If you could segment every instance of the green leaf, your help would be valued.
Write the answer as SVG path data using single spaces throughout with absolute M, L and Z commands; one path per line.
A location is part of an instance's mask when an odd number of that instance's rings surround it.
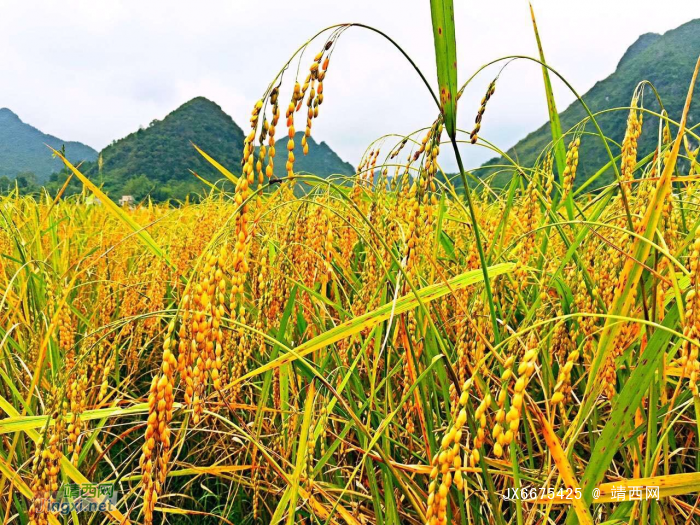
M 48 415 L 35 416 L 19 415 L 5 418 L 0 420 L 0 435 L 21 431 L 25 431 L 41 428 L 46 424 Z M 81 421 L 90 421 L 104 418 L 143 414 L 148 414 L 148 403 L 140 403 L 125 407 L 111 407 L 84 411 L 81 415 Z M 7 408 L 13 406 L 7 401 L 0 396 L 0 407 L 7 412 Z M 182 406 L 178 403 L 174 403 L 175 409 Z
M 534 31 L 538 48 L 540 60 L 542 63 L 542 69 L 548 110 L 554 151 L 554 156 L 558 174 L 562 176 L 565 166 L 565 162 L 566 152 L 564 143 L 562 139 L 562 129 L 554 98 L 548 69 L 546 63 L 533 9 L 530 3 L 530 9 Z
M 347 321 L 321 334 L 272 360 L 234 380 L 233 384 L 240 383 L 265 372 L 301 358 L 311 353 L 376 325 L 390 318 L 417 307 L 420 300 L 427 303 L 466 287 L 483 281 L 484 275 L 481 269 L 466 272 L 446 282 L 440 283 L 425 287 L 418 291 L 418 297 L 412 293 L 405 295 L 394 303 L 387 303 L 372 311 Z M 513 271 L 515 263 L 502 263 L 488 268 L 487 273 L 490 278 Z
M 622 391 L 614 401 L 611 414 L 598 440 L 582 478 L 583 497 L 589 505 L 592 501 L 592 491 L 602 479 L 612 459 L 615 454 L 632 418 L 654 375 L 668 346 L 672 333 L 667 330 L 655 330 L 639 360 L 639 362 L 626 382 Z M 669 328 L 674 327 L 678 321 L 678 308 L 673 308 L 664 318 L 662 326 Z
M 431 12 L 440 98 L 441 107 L 444 117 L 445 129 L 450 137 L 455 137 L 456 131 L 456 111 L 458 86 L 457 79 L 457 66 L 454 9 L 452 0 L 431 0 Z

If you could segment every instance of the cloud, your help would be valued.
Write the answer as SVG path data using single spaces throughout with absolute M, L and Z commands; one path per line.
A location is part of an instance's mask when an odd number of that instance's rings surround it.
M 210 0 L 199 2 L 169 0 L 92 2 L 83 0 L 18 2 L 2 0 L 0 74 L 0 106 L 8 106 L 27 122 L 66 140 L 79 140 L 99 148 L 168 113 L 195 95 L 211 97 L 244 128 L 251 108 L 288 57 L 320 28 L 343 22 L 360 22 L 381 28 L 404 48 L 432 83 L 435 72 L 428 0 L 327 2 L 318 0 L 257 2 Z M 354 27 L 344 34 L 333 57 L 320 119 L 313 125 L 315 138 L 326 141 L 344 158 L 356 164 L 369 142 L 387 133 L 407 133 L 430 124 L 437 111 L 425 86 L 399 52 L 376 33 Z M 668 0 L 662 10 L 654 0 L 591 0 L 587 2 L 539 0 L 534 2 L 547 58 L 581 93 L 612 72 L 625 50 L 642 32 L 664 32 L 700 15 L 700 4 L 695 0 Z M 494 0 L 482 3 L 456 2 L 460 81 L 465 81 L 483 64 L 504 55 L 536 55 L 527 1 Z M 484 121 L 482 135 L 505 149 L 547 120 L 540 68 L 533 64 L 516 63 L 505 69 Z M 499 68 L 491 66 L 474 79 L 460 103 L 459 126 L 469 130 L 482 95 Z M 564 109 L 575 97 L 559 82 L 554 83 L 559 109 Z M 492 154 L 466 147 L 467 163 L 476 166 Z M 284 77 L 293 77 L 295 66 Z

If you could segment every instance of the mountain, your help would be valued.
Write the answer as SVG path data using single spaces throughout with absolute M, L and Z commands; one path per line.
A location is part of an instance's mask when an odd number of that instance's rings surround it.
M 66 156 L 73 162 L 96 160 L 97 152 L 90 147 L 79 142 L 68 142 L 44 133 L 30 125 L 25 123 L 10 109 L 2 108 L 0 112 L 0 175 L 13 179 L 20 174 L 29 172 L 33 173 L 39 182 L 47 181 L 51 174 L 62 169 L 63 161 L 53 157 L 46 144 L 58 150 L 65 145 Z
M 198 97 L 184 104 L 159 121 L 155 120 L 148 126 L 112 143 L 101 152 L 102 166 L 97 161 L 85 164 L 82 172 L 102 187 L 114 200 L 123 195 L 132 195 L 137 201 L 149 196 L 155 200 L 184 199 L 187 195 L 200 194 L 207 189 L 206 185 L 192 175 L 189 170 L 212 182 L 222 179 L 222 175 L 197 152 L 191 144 L 194 143 L 234 174 L 240 172 L 244 137 L 244 132 L 217 104 L 203 97 Z M 343 162 L 324 141 L 319 144 L 309 138 L 309 153 L 306 157 L 300 152 L 300 136 L 294 153 L 297 158 L 296 169 L 324 176 L 334 173 L 351 174 L 355 172 L 352 166 Z M 286 145 L 285 139 L 277 147 L 275 172 L 280 177 L 285 175 Z M 60 188 L 66 176 L 66 171 L 53 177 L 48 190 L 53 193 Z M 67 194 L 79 191 L 80 187 L 78 181 L 72 181 Z
M 301 144 L 304 132 L 297 132 L 294 139 L 295 146 L 294 151 L 295 160 L 294 171 L 308 173 L 322 177 L 327 177 L 331 175 L 345 175 L 350 176 L 355 174 L 355 168 L 349 163 L 344 161 L 324 142 L 317 143 L 312 136 L 307 138 L 309 149 L 308 154 L 304 156 Z M 276 152 L 274 168 L 275 177 L 281 178 L 287 176 L 286 167 L 288 134 L 276 140 Z
M 233 170 L 238 169 L 242 158 L 243 130 L 216 104 L 202 96 L 189 101 L 170 113 L 161 120 L 154 120 L 148 126 L 112 143 L 100 152 L 102 163 L 94 162 L 85 165 L 83 172 L 94 181 L 99 184 L 115 199 L 127 193 L 139 199 L 149 195 L 156 199 L 183 198 L 190 192 L 202 192 L 203 185 L 188 170 L 192 170 L 204 177 L 213 180 L 219 179 L 216 170 L 193 148 L 192 143 L 196 144 L 223 165 Z
M 642 80 L 648 80 L 655 86 L 671 119 L 679 122 L 696 61 L 700 53 L 700 19 L 696 19 L 662 35 L 651 33 L 643 34 L 628 49 L 620 60 L 614 73 L 596 84 L 582 97 L 593 113 L 606 109 L 629 106 L 635 88 Z M 581 142 L 576 182 L 580 184 L 606 164 L 609 158 L 598 136 L 584 135 Z M 509 149 L 508 154 L 524 166 L 532 166 L 538 156 L 551 140 L 550 126 L 548 122 Z M 610 112 L 596 117 L 603 132 L 608 138 L 613 155 L 618 155 L 625 132 L 628 110 Z M 639 143 L 639 156 L 652 152 L 658 141 L 659 119 L 645 112 L 643 119 L 643 128 Z M 586 117 L 586 112 L 577 100 L 560 114 L 562 129 L 566 131 Z M 643 101 L 644 108 L 659 113 L 660 107 L 652 90 L 648 85 L 644 90 Z M 700 121 L 700 103 L 694 103 L 689 114 L 689 128 Z M 614 181 L 614 173 L 610 169 L 596 183 L 597 187 Z M 504 163 L 504 159 L 494 158 L 484 165 Z M 587 132 L 595 132 L 594 126 L 589 123 L 586 127 Z M 565 138 L 567 146 L 571 139 Z

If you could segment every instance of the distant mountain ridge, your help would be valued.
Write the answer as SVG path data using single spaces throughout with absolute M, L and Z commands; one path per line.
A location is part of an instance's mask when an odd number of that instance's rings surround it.
M 661 35 L 653 33 L 643 34 L 629 47 L 620 60 L 615 72 L 597 83 L 582 97 L 593 113 L 610 108 L 629 106 L 635 87 L 643 80 L 651 81 L 658 91 L 670 119 L 679 120 L 695 64 L 700 52 L 700 19 L 695 19 Z M 580 184 L 606 164 L 609 158 L 599 138 L 591 135 L 584 135 L 581 143 L 576 183 Z M 530 166 L 551 140 L 550 126 L 548 121 L 508 150 L 508 155 L 517 159 L 521 165 Z M 619 154 L 619 148 L 625 133 L 628 111 L 621 110 L 599 115 L 596 119 L 609 140 L 609 145 L 614 155 Z M 652 152 L 657 144 L 659 119 L 645 112 L 643 119 L 643 128 L 639 143 L 639 156 Z M 559 115 L 564 133 L 587 116 L 579 101 L 575 101 Z M 644 90 L 643 104 L 645 108 L 658 113 L 661 109 L 651 89 L 648 85 Z M 700 121 L 700 104 L 693 103 L 688 119 L 690 127 Z M 608 170 L 604 176 L 596 182 L 598 186 L 612 182 L 614 176 L 612 170 Z M 484 165 L 505 164 L 505 158 L 494 158 Z M 594 132 L 593 126 L 588 123 L 585 130 Z M 571 138 L 565 138 L 567 146 Z
M 187 102 L 167 115 L 163 120 L 155 120 L 148 126 L 112 143 L 99 153 L 103 162 L 89 162 L 84 165 L 83 172 L 103 188 L 114 199 L 124 195 L 132 195 L 137 201 L 148 195 L 156 200 L 183 199 L 188 195 L 200 194 L 208 188 L 189 171 L 191 170 L 212 182 L 222 179 L 222 175 L 197 152 L 191 144 L 195 144 L 233 173 L 240 173 L 244 136 L 244 131 L 217 104 L 203 97 L 197 97 Z M 343 161 L 325 142 L 317 143 L 309 137 L 309 153 L 305 157 L 300 150 L 300 138 L 295 143 L 295 170 L 308 172 L 323 177 L 337 173 L 348 175 L 355 173 L 352 165 Z M 279 145 L 275 166 L 275 174 L 280 177 L 285 176 L 286 140 Z M 52 189 L 58 189 L 66 177 L 65 172 L 53 177 Z M 72 190 L 77 190 L 79 186 L 76 180 Z
M 295 160 L 294 167 L 294 172 L 305 172 L 322 177 L 327 177 L 331 175 L 355 175 L 355 169 L 351 164 L 342 160 L 330 147 L 325 141 L 318 143 L 314 140 L 313 135 L 307 138 L 309 149 L 307 156 L 303 154 L 302 142 L 303 132 L 297 132 L 294 139 L 295 146 L 294 151 Z M 288 135 L 284 135 L 281 139 L 277 139 L 275 147 L 278 152 L 275 158 L 274 173 L 279 178 L 287 176 L 286 167 Z
M 153 181 L 164 182 L 174 178 L 191 178 L 188 169 L 204 172 L 209 165 L 193 147 L 192 143 L 197 144 L 224 165 L 231 167 L 241 163 L 244 134 L 241 128 L 215 103 L 203 97 L 197 97 L 180 106 L 161 120 L 153 120 L 148 127 L 139 129 L 123 138 L 115 141 L 100 152 L 103 162 L 102 173 L 122 178 L 144 175 Z M 96 176 L 98 166 L 94 165 L 85 171 Z
M 220 178 L 213 167 L 196 151 L 192 144 L 196 144 L 223 165 L 233 170 L 238 169 L 242 158 L 243 131 L 217 104 L 203 97 L 197 97 L 180 106 L 160 120 L 153 120 L 149 125 L 115 141 L 100 152 L 102 166 L 97 162 L 87 163 L 82 171 L 115 199 L 126 193 L 140 199 L 148 195 L 158 200 L 173 198 L 183 198 L 191 193 L 201 193 L 205 186 L 188 171 L 193 170 L 201 176 L 214 180 Z
M 0 108 L 0 176 L 14 178 L 21 173 L 28 172 L 34 173 L 39 182 L 47 181 L 52 173 L 59 171 L 63 168 L 63 162 L 59 159 L 53 157 L 47 145 L 59 150 L 64 146 L 68 159 L 75 163 L 83 161 L 94 161 L 97 157 L 97 151 L 83 143 L 64 140 L 42 132 L 36 128 L 24 122 L 13 112 L 7 108 Z

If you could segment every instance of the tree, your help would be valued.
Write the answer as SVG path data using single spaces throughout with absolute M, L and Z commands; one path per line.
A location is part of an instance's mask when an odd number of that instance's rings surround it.
M 25 171 L 18 174 L 15 180 L 17 186 L 22 194 L 31 194 L 36 193 L 40 190 L 40 186 L 37 182 L 36 176 L 33 172 Z
M 124 185 L 122 189 L 122 195 L 132 195 L 136 201 L 139 201 L 146 197 L 154 188 L 154 184 L 150 181 L 146 175 L 141 174 L 137 177 L 128 180 Z

